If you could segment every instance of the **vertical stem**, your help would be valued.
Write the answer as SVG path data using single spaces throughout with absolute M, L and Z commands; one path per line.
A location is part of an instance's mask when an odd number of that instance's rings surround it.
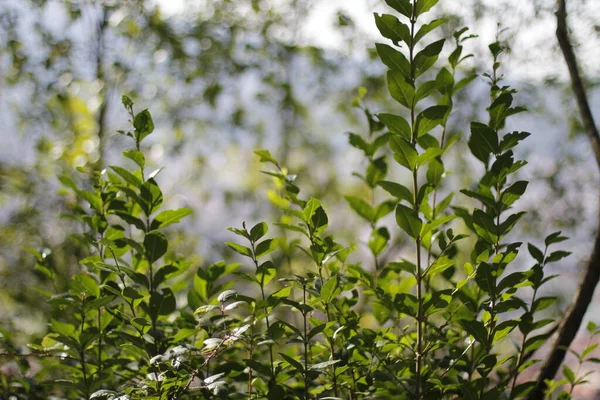
M 265 303 L 264 309 L 265 311 L 265 320 L 268 332 L 270 329 L 270 324 L 268 312 L 268 307 L 266 304 L 266 298 L 264 288 L 264 271 L 261 277 L 260 287 L 262 298 Z M 274 360 L 273 353 L 272 344 L 269 344 L 270 367 L 271 375 L 271 381 L 269 384 L 270 387 L 275 381 L 275 375 Z M 255 246 L 255 242 L 251 240 L 252 258 L 254 264 L 257 272 L 259 267 L 258 260 L 256 257 Z M 245 224 L 244 225 L 244 229 L 246 229 Z
M 303 316 L 304 331 L 303 335 L 304 347 L 304 396 L 305 400 L 309 400 L 309 391 L 308 372 L 309 350 L 309 344 L 307 335 L 308 331 L 307 317 L 306 310 L 303 308 L 302 312 Z M 303 306 L 307 305 L 306 304 L 306 284 L 303 285 Z
M 417 345 L 415 361 L 415 399 L 422 400 L 422 362 L 423 340 L 424 333 L 423 330 L 423 292 L 422 281 L 423 279 L 421 267 L 421 253 L 420 249 L 421 243 L 421 237 L 418 235 L 415 242 L 416 252 L 416 270 L 418 310 L 417 311 Z M 410 33 L 411 43 L 409 43 L 410 79 L 414 86 L 415 78 L 414 55 L 414 39 L 416 19 L 414 4 L 412 10 Z M 413 169 L 413 184 L 414 210 L 418 215 L 419 209 L 419 205 L 417 201 L 419 188 L 418 183 L 418 168 Z M 412 133 L 411 142 L 413 146 L 417 144 L 417 135 L 415 131 L 415 106 L 414 99 L 410 109 L 411 129 Z
M 79 346 L 82 346 L 79 350 L 79 354 L 81 361 L 82 368 L 82 372 L 85 388 L 85 398 L 89 400 L 89 391 L 90 391 L 85 358 L 85 345 L 79 341 Z M 82 335 L 84 331 L 85 319 L 85 296 L 82 299 L 82 307 L 80 312 L 81 316 L 81 322 L 80 331 Z
M 101 312 L 102 308 L 98 308 L 98 314 L 97 321 L 99 333 L 98 356 L 98 372 L 101 373 L 102 371 L 103 366 L 102 357 L 102 337 L 103 333 L 101 327 L 101 316 L 102 316 Z

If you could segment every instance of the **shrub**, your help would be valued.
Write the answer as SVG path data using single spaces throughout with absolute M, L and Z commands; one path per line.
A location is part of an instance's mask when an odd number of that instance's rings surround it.
M 507 118 L 525 109 L 512 104 L 515 91 L 502 83 L 499 58 L 505 48 L 500 41 L 489 46 L 493 59 L 491 72 L 483 75 L 490 84 L 489 122 L 471 122 L 468 149 L 480 164 L 481 178 L 459 194 L 448 189 L 445 159 L 460 137 L 449 129 L 456 94 L 477 77 L 463 74 L 459 66 L 466 59 L 464 42 L 472 37 L 464 27 L 453 34 L 454 47 L 441 68 L 434 69 L 447 40 L 424 42 L 444 20 L 421 21 L 437 1 L 385 0 L 398 14 L 374 15 L 381 34 L 396 46 L 378 43 L 375 48 L 386 67 L 389 93 L 399 106 L 394 113 L 373 113 L 364 106 L 365 90 L 361 90 L 354 104 L 363 111 L 370 130 L 364 135 L 349 134 L 349 143 L 365 155 L 366 170 L 355 174 L 364 184 L 364 196 L 346 195 L 347 204 L 371 231 L 366 245 L 371 259 L 352 262 L 353 245 L 342 245 L 328 229 L 329 216 L 319 198 L 301 195 L 300 180 L 266 150 L 257 151 L 275 185 L 268 197 L 281 212 L 279 236 L 271 237 L 266 222 L 229 229 L 238 239 L 225 244 L 243 259 L 242 265 L 219 262 L 193 270 L 191 264 L 170 251 L 166 228 L 193 212 L 189 209 L 162 210 L 163 196 L 154 172 L 146 170 L 143 141 L 155 129 L 149 111 L 135 112 L 132 100 L 122 97 L 134 130 L 120 133 L 131 138 L 134 147 L 123 152 L 131 168 L 112 166 L 107 170 L 86 172 L 90 188 L 63 176 L 61 180 L 76 198 L 71 216 L 85 228 L 77 237 L 90 254 L 79 261 L 82 269 L 69 279 L 66 292 L 51 295 L 50 332 L 34 348 L 43 366 L 42 378 L 55 381 L 45 393 L 60 398 L 116 399 L 250 398 L 283 399 L 414 399 L 451 398 L 480 399 L 523 398 L 536 383 L 519 377 L 538 362 L 531 355 L 549 339 L 552 320 L 540 313 L 557 299 L 543 296 L 542 286 L 555 276 L 545 276 L 544 267 L 570 254 L 549 249 L 565 239 L 558 231 L 544 238 L 543 245 L 526 244 L 534 264 L 523 272 L 510 268 L 523 245 L 511 233 L 524 212 L 515 212 L 512 205 L 524 194 L 528 183 L 514 177 L 527 162 L 515 158 L 514 149 L 529 133 L 503 132 Z M 550 387 L 550 393 L 566 383 L 570 389 L 586 381 L 566 366 L 563 379 Z M 13 380 L 9 394 L 26 398 L 37 390 L 24 380 Z M 42 253 L 36 252 L 38 269 L 55 276 Z M 299 250 L 308 261 L 289 266 L 288 261 Z M 580 364 L 588 360 L 593 344 L 579 355 Z M 393 167 L 399 179 L 386 180 Z M 395 215 L 395 224 L 386 224 L 389 213 Z M 596 326 L 588 326 L 591 334 L 597 334 Z

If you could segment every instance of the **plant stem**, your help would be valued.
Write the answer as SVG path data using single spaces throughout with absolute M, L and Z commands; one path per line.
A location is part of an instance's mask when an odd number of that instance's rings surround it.
M 421 267 L 421 253 L 420 249 L 421 243 L 421 238 L 419 233 L 415 241 L 416 255 L 416 265 L 417 297 L 418 306 L 417 315 L 417 346 L 415 358 L 415 399 L 421 400 L 423 396 L 422 391 L 422 361 L 423 339 L 424 334 L 423 329 L 423 279 Z M 414 48 L 415 27 L 416 21 L 415 7 L 413 4 L 412 10 L 410 33 L 411 43 L 409 43 L 410 79 L 413 86 L 415 81 Z M 418 196 L 418 170 L 415 166 L 413 170 L 413 186 L 414 210 L 418 216 L 419 211 Z M 417 142 L 417 132 L 415 132 L 415 111 L 416 105 L 413 100 L 410 109 L 411 129 L 412 133 L 411 142 L 414 147 Z
M 264 311 L 265 309 L 265 320 L 267 328 L 268 333 L 270 329 L 270 324 L 268 311 L 268 307 L 266 304 L 266 297 L 264 289 L 264 279 L 265 275 L 263 270 L 261 277 L 260 288 L 263 302 L 265 302 Z M 272 345 L 273 344 L 269 344 L 270 367 L 271 373 L 271 381 L 269 386 L 275 382 L 275 374 L 274 361 Z M 252 258 L 254 264 L 257 272 L 259 268 L 258 260 L 256 257 L 255 242 L 251 240 Z
M 307 335 L 308 333 L 307 314 L 305 309 L 303 308 L 302 312 L 303 316 L 303 321 L 304 331 L 303 335 L 304 349 L 304 396 L 305 400 L 309 400 L 309 392 L 308 371 L 309 349 L 309 343 Z M 303 285 L 303 306 L 307 305 L 306 304 L 306 284 Z

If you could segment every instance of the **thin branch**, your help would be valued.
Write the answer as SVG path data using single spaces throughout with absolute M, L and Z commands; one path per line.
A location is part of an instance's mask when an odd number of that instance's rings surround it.
M 600 279 L 600 229 L 596 236 L 591 256 L 587 265 L 574 301 L 569 308 L 559 326 L 556 340 L 541 369 L 536 386 L 529 396 L 529 400 L 539 400 L 543 399 L 546 386 L 545 380 L 554 378 L 565 356 L 566 352 L 578 332 L 587 309 L 592 300 L 595 289 Z M 556 13 L 557 21 L 556 35 L 570 74 L 572 86 L 586 133 L 591 143 L 599 169 L 600 169 L 600 135 L 595 124 L 581 77 L 578 64 L 568 33 L 566 6 L 566 0 L 557 0 L 558 8 Z

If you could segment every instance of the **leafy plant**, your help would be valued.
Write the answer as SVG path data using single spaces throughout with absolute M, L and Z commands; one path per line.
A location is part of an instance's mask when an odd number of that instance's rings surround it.
M 446 38 L 426 42 L 445 21 L 440 19 L 422 23 L 436 0 L 385 0 L 400 15 L 374 15 L 381 34 L 396 46 L 378 43 L 375 48 L 386 67 L 389 94 L 398 104 L 397 111 L 373 113 L 365 106 L 367 91 L 361 88 L 354 104 L 367 117 L 367 135 L 349 134 L 349 143 L 365 155 L 366 170 L 356 174 L 365 188 L 344 197 L 351 210 L 368 225 L 367 260 L 352 255 L 358 246 L 341 244 L 332 231 L 324 200 L 301 194 L 300 179 L 266 150 L 256 151 L 275 187 L 268 196 L 282 215 L 276 225 L 284 233 L 270 238 L 266 221 L 229 229 L 238 240 L 225 243 L 241 263 L 218 262 L 195 268 L 169 248 L 168 228 L 193 212 L 189 209 L 162 210 L 164 200 L 157 176 L 161 169 L 148 173 L 143 141 L 155 130 L 150 111 L 135 112 L 132 99 L 122 97 L 134 130 L 119 132 L 133 141 L 134 147 L 123 152 L 129 167 L 114 165 L 102 171 L 80 169 L 87 177 L 81 184 L 63 175 L 61 182 L 71 190 L 72 217 L 82 228 L 73 235 L 90 254 L 78 261 L 79 269 L 66 284 L 67 290 L 47 297 L 53 308 L 48 333 L 40 343 L 29 345 L 43 362 L 47 376 L 57 382 L 47 393 L 63 398 L 114 399 L 248 398 L 257 399 L 511 399 L 524 398 L 536 385 L 522 374 L 538 362 L 532 356 L 550 337 L 552 320 L 543 312 L 557 300 L 543 295 L 543 285 L 556 276 L 546 276 L 545 267 L 570 253 L 548 249 L 566 238 L 557 232 L 545 237 L 543 251 L 530 242 L 526 247 L 535 264 L 524 271 L 513 267 L 523 243 L 515 240 L 515 228 L 524 213 L 513 209 L 529 183 L 515 178 L 527 162 L 516 159 L 514 150 L 530 133 L 504 132 L 507 118 L 526 109 L 513 105 L 515 90 L 502 83 L 500 56 L 505 48 L 499 40 L 489 46 L 493 60 L 491 72 L 483 75 L 491 85 L 487 122 L 472 121 L 467 145 L 482 177 L 458 194 L 449 189 L 449 154 L 461 137 L 451 126 L 456 94 L 476 78 L 462 71 L 465 41 L 474 37 L 464 28 L 453 33 L 454 46 L 439 69 Z M 585 383 L 585 376 L 565 365 L 564 379 L 550 384 L 549 395 L 565 383 L 569 388 L 558 397 L 568 399 L 576 386 Z M 31 250 L 36 259 L 36 268 L 50 278 L 56 278 L 43 253 Z M 597 345 L 590 343 L 577 357 L 580 363 L 599 361 L 589 356 Z M 595 325 L 589 325 L 590 335 L 598 334 Z M 30 389 L 15 393 L 24 399 Z M 9 334 L 2 345 L 11 347 Z

